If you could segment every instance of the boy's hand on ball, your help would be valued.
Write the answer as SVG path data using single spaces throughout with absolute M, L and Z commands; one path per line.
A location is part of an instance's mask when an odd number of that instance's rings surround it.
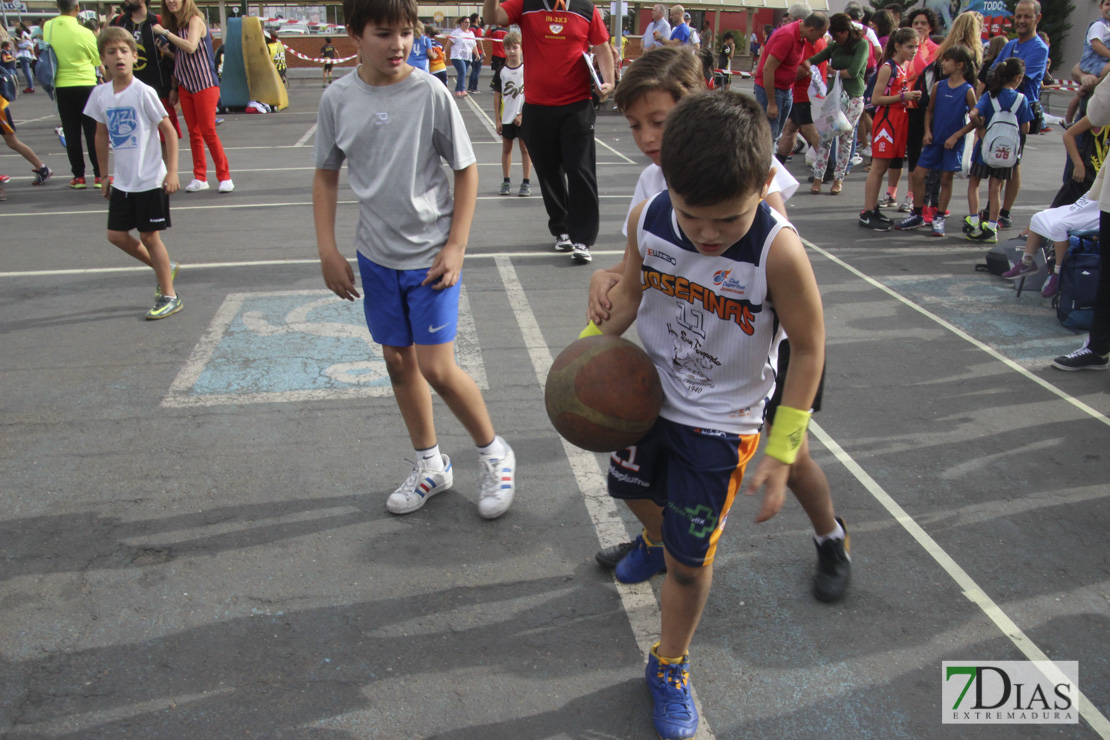
M 603 269 L 596 271 L 591 277 L 588 298 L 587 318 L 599 324 L 610 318 L 609 311 L 612 305 L 607 296 L 609 292 L 620 280 L 620 275 Z
M 756 523 L 762 523 L 774 517 L 782 508 L 785 498 L 786 485 L 790 470 L 790 466 L 775 458 L 764 455 L 760 461 L 745 491 L 746 496 L 755 496 L 762 487 L 764 490 L 762 506 L 756 518 Z

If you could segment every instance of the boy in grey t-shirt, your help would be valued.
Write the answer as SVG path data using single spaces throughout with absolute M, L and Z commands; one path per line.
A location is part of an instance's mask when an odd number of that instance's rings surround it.
M 408 478 L 387 498 L 387 510 L 398 515 L 416 511 L 433 495 L 452 487 L 451 459 L 439 450 L 432 415 L 431 385 L 471 435 L 479 449 L 479 513 L 488 520 L 502 515 L 511 505 L 515 488 L 515 457 L 509 445 L 495 432 L 477 384 L 455 363 L 454 350 L 462 263 L 475 207 L 478 179 L 475 158 L 461 117 L 448 91 L 436 78 L 407 64 L 418 16 L 417 0 L 387 3 L 382 0 L 344 0 L 348 33 L 361 57 L 360 67 L 328 88 L 321 98 L 315 147 L 316 169 L 312 195 L 318 247 L 326 287 L 348 301 L 358 297 L 352 269 L 336 246 L 335 231 L 339 170 L 347 159 L 349 184 L 359 200 L 359 221 L 355 236 L 367 323 L 374 341 L 380 344 L 400 410 L 418 459 Z M 445 160 L 454 172 L 454 198 L 441 160 Z

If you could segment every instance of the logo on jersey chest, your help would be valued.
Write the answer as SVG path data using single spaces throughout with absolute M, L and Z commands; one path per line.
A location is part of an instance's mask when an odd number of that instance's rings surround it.
M 732 270 L 720 270 L 713 275 L 713 284 L 723 292 L 732 293 L 743 296 L 746 292 L 746 285 L 745 285 L 731 276 Z

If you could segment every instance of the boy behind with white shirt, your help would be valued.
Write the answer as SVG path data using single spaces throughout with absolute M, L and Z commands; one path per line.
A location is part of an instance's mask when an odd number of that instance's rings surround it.
M 493 82 L 496 128 L 503 140 L 502 157 L 503 181 L 498 194 L 503 196 L 511 194 L 511 168 L 513 139 L 518 140 L 522 161 L 523 179 L 518 195 L 522 197 L 530 195 L 530 176 L 531 161 L 523 138 L 520 133 L 523 105 L 525 101 L 524 75 L 520 34 L 514 31 L 505 35 L 502 42 L 506 61 L 495 73 Z
M 97 121 L 96 146 L 98 162 L 109 162 L 109 140 L 113 146 L 112 176 L 102 178 L 102 194 L 109 200 L 108 241 L 155 270 L 158 282 L 155 306 L 145 315 L 148 320 L 163 319 L 184 307 L 172 283 L 178 266 L 172 262 L 158 232 L 170 227 L 169 194 L 180 189 L 177 171 L 178 145 L 176 133 L 155 90 L 134 77 L 133 69 L 137 59 L 137 45 L 132 35 L 119 26 L 103 29 L 98 38 L 98 51 L 112 81 L 96 87 L 89 98 L 83 113 Z M 162 156 L 159 129 L 165 140 L 167 165 Z M 140 240 L 136 240 L 129 232 L 138 229 Z

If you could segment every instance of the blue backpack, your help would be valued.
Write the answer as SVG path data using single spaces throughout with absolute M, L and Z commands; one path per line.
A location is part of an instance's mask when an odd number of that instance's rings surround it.
M 17 79 L 15 73 L 4 68 L 0 67 L 0 95 L 9 102 L 14 102 L 17 97 Z
M 1063 326 L 1076 331 L 1089 331 L 1092 324 L 1098 289 L 1100 266 L 1099 244 L 1096 238 L 1073 236 L 1060 269 L 1058 291 L 1052 303 L 1057 313 L 1057 318 Z
M 44 38 L 34 70 L 36 78 L 51 100 L 54 100 L 55 81 L 58 65 L 56 52 L 46 39 Z M 51 38 L 54 25 L 51 25 Z

